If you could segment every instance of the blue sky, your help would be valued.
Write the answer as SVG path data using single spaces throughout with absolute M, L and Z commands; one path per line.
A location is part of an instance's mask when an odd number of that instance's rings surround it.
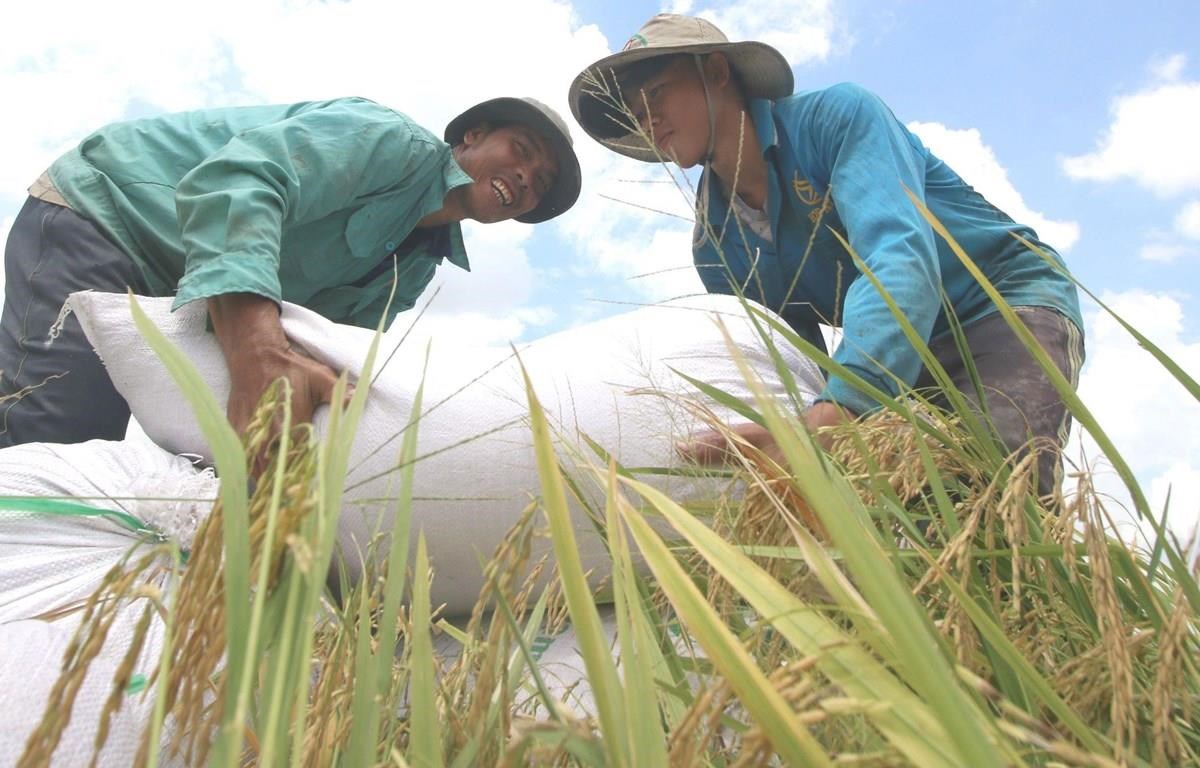
M 70 1 L 9 9 L 0 38 L 0 85 L 9 118 L 0 127 L 0 235 L 5 235 L 31 181 L 58 155 L 92 129 L 112 120 L 196 107 L 365 95 L 408 113 L 435 130 L 470 103 L 501 94 L 536 96 L 566 113 L 566 89 L 577 70 L 621 46 L 642 22 L 661 9 L 710 15 L 733 39 L 762 38 L 786 53 L 801 90 L 851 80 L 874 90 L 937 152 L 983 193 L 1058 247 L 1081 282 L 1110 301 L 1195 376 L 1200 370 L 1200 152 L 1200 5 L 1195 0 L 1148 3 L 996 1 L 822 0 L 636 2 L 520 0 L 414 4 L 383 0 L 213 0 L 202 8 L 180 0 Z M 444 268 L 436 282 L 443 286 L 424 329 L 450 350 L 464 337 L 493 344 L 538 337 L 643 302 L 700 289 L 688 266 L 688 204 L 659 168 L 617 159 L 575 130 L 586 184 L 578 207 L 549 226 L 468 226 L 473 273 Z M 1200 407 L 1154 369 L 1150 359 L 1092 308 L 1088 312 L 1089 360 L 1080 390 L 1157 500 L 1174 488 L 1177 528 L 1187 527 L 1200 509 Z M 609 198 L 667 210 L 676 216 L 653 214 Z

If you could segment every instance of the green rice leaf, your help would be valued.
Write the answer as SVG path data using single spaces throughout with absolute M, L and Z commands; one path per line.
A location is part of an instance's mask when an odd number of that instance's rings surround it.
M 627 725 L 622 706 L 621 687 L 604 635 L 598 613 L 582 567 L 571 518 L 549 427 L 527 372 L 522 366 L 529 406 L 535 453 L 542 492 L 542 502 L 550 524 L 552 542 L 566 601 L 594 697 L 602 735 L 610 760 L 619 764 L 628 764 L 631 756 L 627 752 Z
M 708 603 L 665 545 L 640 515 L 632 514 L 621 507 L 622 517 L 639 549 L 688 631 L 704 649 L 713 665 L 730 685 L 749 714 L 759 723 L 774 747 L 789 765 L 830 766 L 833 762 L 804 727 L 778 691 L 774 688 L 738 640 Z
M 758 565 L 655 488 L 627 479 L 626 484 L 649 501 L 719 574 L 725 579 L 778 631 L 805 656 L 815 657 L 817 667 L 849 696 L 857 700 L 878 702 L 887 706 L 867 710 L 867 716 L 879 729 L 915 766 L 951 766 L 960 764 L 960 759 L 943 728 L 926 706 L 882 664 L 862 648 L 857 641 L 812 607 L 804 604 Z
M 952 664 L 948 661 L 925 613 L 904 586 L 904 581 L 887 556 L 874 526 L 854 492 L 841 477 L 827 471 L 815 445 L 802 427 L 782 414 L 726 333 L 727 346 L 753 393 L 773 437 L 792 470 L 800 490 L 842 554 L 854 580 L 896 648 L 888 659 L 934 712 L 955 745 L 963 762 L 976 766 L 1000 766 L 996 747 L 1004 742 L 978 704 L 961 687 Z
M 667 741 L 657 707 L 656 668 L 665 667 L 651 632 L 637 588 L 630 550 L 616 507 L 624 502 L 617 485 L 616 463 L 609 461 L 606 513 L 606 523 L 613 563 L 612 579 L 619 646 L 623 662 L 625 685 L 625 708 L 629 715 L 629 749 L 637 765 L 664 766 L 668 764 Z
M 1147 500 L 1131 468 L 1067 379 L 1058 369 L 1040 344 L 980 269 L 918 197 L 906 188 L 906 193 L 937 234 L 945 240 L 964 266 L 989 296 L 1010 327 L 1038 362 L 1074 417 L 1091 435 L 1119 475 L 1130 493 L 1139 517 L 1149 525 L 1160 540 L 1169 535 L 1151 511 Z M 1185 559 L 1178 551 L 1168 547 L 1167 554 L 1176 577 L 1182 583 L 1193 612 L 1200 612 L 1200 586 L 1193 577 Z M 1194 397 L 1200 398 L 1200 386 L 1147 340 L 1121 319 L 1117 318 L 1162 363 L 1174 374 Z M 1155 604 L 1155 624 L 1160 628 L 1165 618 L 1165 607 Z M 1026 240 L 1025 244 L 1036 252 L 1041 252 Z
M 159 358 L 191 407 L 200 428 L 212 451 L 220 481 L 220 495 L 223 512 L 225 559 L 224 568 L 227 646 L 226 673 L 230 680 L 242 680 L 250 649 L 246 643 L 249 626 L 249 562 L 247 458 L 240 440 L 227 419 L 225 409 L 206 386 L 191 361 L 166 338 L 139 306 L 134 295 L 130 292 L 130 309 L 138 331 Z M 226 687 L 225 702 L 226 719 L 215 747 L 214 762 L 232 766 L 240 749 L 243 724 L 232 720 L 238 710 L 237 701 L 239 685 Z
M 410 742 L 408 761 L 410 765 L 422 768 L 434 768 L 445 765 L 440 721 L 435 693 L 437 686 L 436 669 L 430 632 L 430 605 L 429 562 L 423 533 L 418 536 L 412 599 L 412 639 L 410 701 Z

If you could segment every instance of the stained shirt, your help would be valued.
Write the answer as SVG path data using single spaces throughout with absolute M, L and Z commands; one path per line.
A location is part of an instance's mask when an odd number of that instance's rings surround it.
M 839 237 L 847 241 L 923 339 L 932 340 L 951 332 L 942 293 L 959 321 L 964 325 L 998 310 L 943 239 L 939 238 L 906 194 L 910 189 L 930 210 L 1011 305 L 1052 307 L 1083 328 L 1075 285 L 1055 267 L 1066 270 L 1060 255 L 1030 228 L 1017 223 L 985 199 L 923 145 L 876 96 L 857 85 L 843 84 L 774 100 L 752 100 L 749 109 L 768 170 L 766 209 L 774 237 L 760 238 L 748 227 L 738 227 L 713 179 L 704 179 L 693 252 L 697 272 L 709 292 L 733 294 L 740 288 L 746 297 L 777 311 L 796 331 L 823 350 L 819 323 L 842 327 L 842 339 L 832 358 L 892 397 L 916 380 L 923 364 L 879 291 L 857 267 Z M 839 403 L 860 414 L 880 407 L 878 402 L 833 374 L 818 399 Z M 1051 263 L 1016 239 L 1017 234 L 1045 253 Z
M 175 295 L 174 307 L 216 295 L 244 292 L 303 305 L 335 321 L 373 327 L 379 322 L 395 276 L 396 292 L 387 320 L 413 305 L 444 258 L 464 269 L 469 268 L 459 224 L 416 230 L 419 219 L 440 209 L 448 191 L 473 180 L 455 163 L 449 145 L 402 114 L 365 99 L 343 98 L 322 102 L 193 111 L 109 125 L 92 134 L 50 166 L 52 183 L 76 211 L 91 221 L 133 259 L 155 295 Z

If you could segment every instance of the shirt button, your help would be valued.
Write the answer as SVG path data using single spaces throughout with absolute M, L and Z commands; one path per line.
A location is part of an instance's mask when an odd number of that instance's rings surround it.
M 393 241 L 389 241 L 385 244 L 385 248 L 388 253 L 393 252 L 398 245 Z

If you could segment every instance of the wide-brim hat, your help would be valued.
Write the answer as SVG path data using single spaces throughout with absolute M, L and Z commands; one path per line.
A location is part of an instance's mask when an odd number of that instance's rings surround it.
M 569 93 L 570 108 L 576 120 L 591 137 L 618 153 L 648 162 L 659 162 L 662 158 L 635 130 L 631 130 L 632 118 L 624 113 L 617 79 L 624 68 L 639 61 L 665 55 L 723 53 L 736 73 L 747 98 L 777 99 L 791 94 L 795 85 L 791 67 L 780 52 L 767 44 L 755 41 L 732 42 L 713 24 L 705 19 L 674 14 L 660 14 L 653 17 L 630 38 L 621 51 L 601 59 L 583 70 L 573 81 Z
M 481 123 L 515 123 L 527 126 L 546 139 L 557 158 L 558 172 L 555 180 L 534 209 L 515 219 L 524 223 L 540 223 L 561 214 L 573 206 L 579 196 L 581 185 L 581 171 L 567 124 L 555 110 L 533 98 L 499 97 L 476 104 L 453 119 L 445 128 L 444 140 L 453 146 L 461 143 L 466 132 Z

